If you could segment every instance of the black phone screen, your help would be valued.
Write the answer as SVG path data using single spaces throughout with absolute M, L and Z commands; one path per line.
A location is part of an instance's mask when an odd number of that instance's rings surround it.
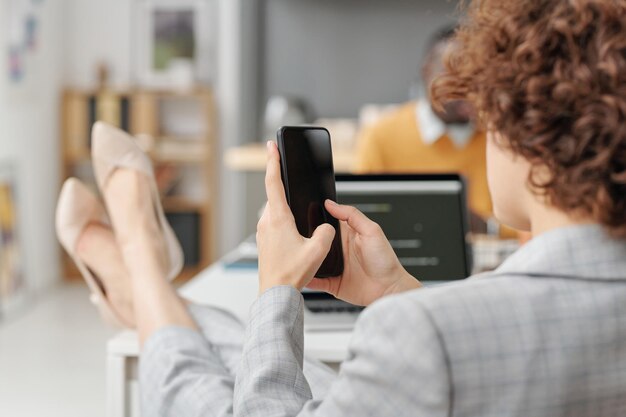
M 310 237 L 318 226 L 324 223 L 329 223 L 335 228 L 336 234 L 329 253 L 316 274 L 316 277 L 328 277 L 340 275 L 343 271 L 343 258 L 340 233 L 338 220 L 331 216 L 324 207 L 324 200 L 329 199 L 336 201 L 336 194 L 330 135 L 326 129 L 314 127 L 282 127 L 278 132 L 278 143 L 281 159 L 281 170 L 288 203 L 294 216 L 297 228 L 300 234 L 305 237 Z

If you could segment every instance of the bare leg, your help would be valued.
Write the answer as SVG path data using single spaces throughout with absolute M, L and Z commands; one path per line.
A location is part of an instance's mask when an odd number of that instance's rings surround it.
M 133 307 L 131 282 L 130 281 L 112 230 L 106 226 L 98 223 L 94 223 L 87 226 L 81 235 L 77 244 L 77 254 L 96 275 L 102 281 L 107 298 L 117 313 L 128 323 L 135 323 Z
M 180 298 L 166 278 L 168 268 L 167 253 L 161 232 L 159 228 L 150 194 L 148 179 L 140 173 L 126 169 L 119 169 L 112 175 L 103 191 L 123 259 L 131 278 L 132 297 L 137 328 L 141 346 L 155 332 L 165 327 L 176 326 L 197 330 L 198 327 L 189 313 L 185 304 Z

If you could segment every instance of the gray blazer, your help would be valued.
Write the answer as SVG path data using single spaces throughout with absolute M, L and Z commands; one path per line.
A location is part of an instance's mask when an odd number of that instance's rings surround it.
M 357 323 L 349 348 L 349 355 L 323 397 L 314 399 L 303 369 L 303 299 L 292 287 L 276 287 L 264 293 L 253 305 L 234 385 L 227 386 L 227 375 L 219 373 L 209 352 L 196 361 L 189 359 L 206 339 L 181 330 L 162 337 L 157 334 L 146 346 L 142 385 L 147 412 L 154 415 L 291 416 L 373 416 L 526 416 L 626 416 L 626 241 L 611 240 L 598 226 L 581 226 L 549 231 L 525 245 L 497 270 L 459 282 L 386 297 L 365 310 Z M 205 401 L 203 406 L 174 405 Z

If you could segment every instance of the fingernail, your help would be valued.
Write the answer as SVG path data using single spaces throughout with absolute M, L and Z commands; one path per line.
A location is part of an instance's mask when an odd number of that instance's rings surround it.
M 272 141 L 270 140 L 268 141 L 267 141 L 266 145 L 268 149 L 271 149 L 272 143 Z
M 330 199 L 325 200 L 331 205 L 336 206 L 338 206 L 338 204 L 334 201 Z

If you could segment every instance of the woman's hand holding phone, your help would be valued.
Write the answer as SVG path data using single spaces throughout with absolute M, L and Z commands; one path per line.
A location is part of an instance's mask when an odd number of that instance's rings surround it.
M 268 159 L 265 183 L 268 202 L 257 227 L 257 242 L 259 253 L 259 288 L 261 293 L 274 286 L 289 285 L 300 290 L 304 287 L 324 291 L 353 304 L 366 305 L 385 295 L 421 287 L 420 283 L 404 270 L 381 228 L 354 207 L 339 205 L 329 200 L 325 202 L 326 209 L 334 217 L 340 220 L 342 231 L 344 263 L 344 271 L 341 276 L 328 278 L 313 278 L 329 251 L 335 234 L 334 228 L 328 224 L 323 224 L 317 228 L 311 238 L 304 238 L 298 231 L 286 198 L 280 172 L 280 159 L 277 147 L 274 143 L 268 141 Z
M 261 218 L 258 223 L 256 237 L 259 254 L 259 287 L 260 293 L 274 286 L 289 285 L 301 290 L 313 278 L 329 251 L 335 234 L 335 229 L 329 224 L 323 224 L 318 227 L 310 238 L 303 237 L 298 231 L 293 215 L 287 202 L 281 178 L 280 165 L 280 159 L 277 147 L 273 142 L 268 142 L 268 157 L 265 183 L 268 202 Z
M 328 212 L 340 221 L 344 258 L 344 271 L 341 276 L 329 278 L 315 278 L 308 283 L 308 288 L 327 292 L 342 300 L 358 305 L 368 305 L 386 295 L 397 293 L 421 287 L 420 282 L 408 273 L 402 266 L 380 226 L 368 218 L 355 207 L 343 205 L 327 200 L 325 206 Z

